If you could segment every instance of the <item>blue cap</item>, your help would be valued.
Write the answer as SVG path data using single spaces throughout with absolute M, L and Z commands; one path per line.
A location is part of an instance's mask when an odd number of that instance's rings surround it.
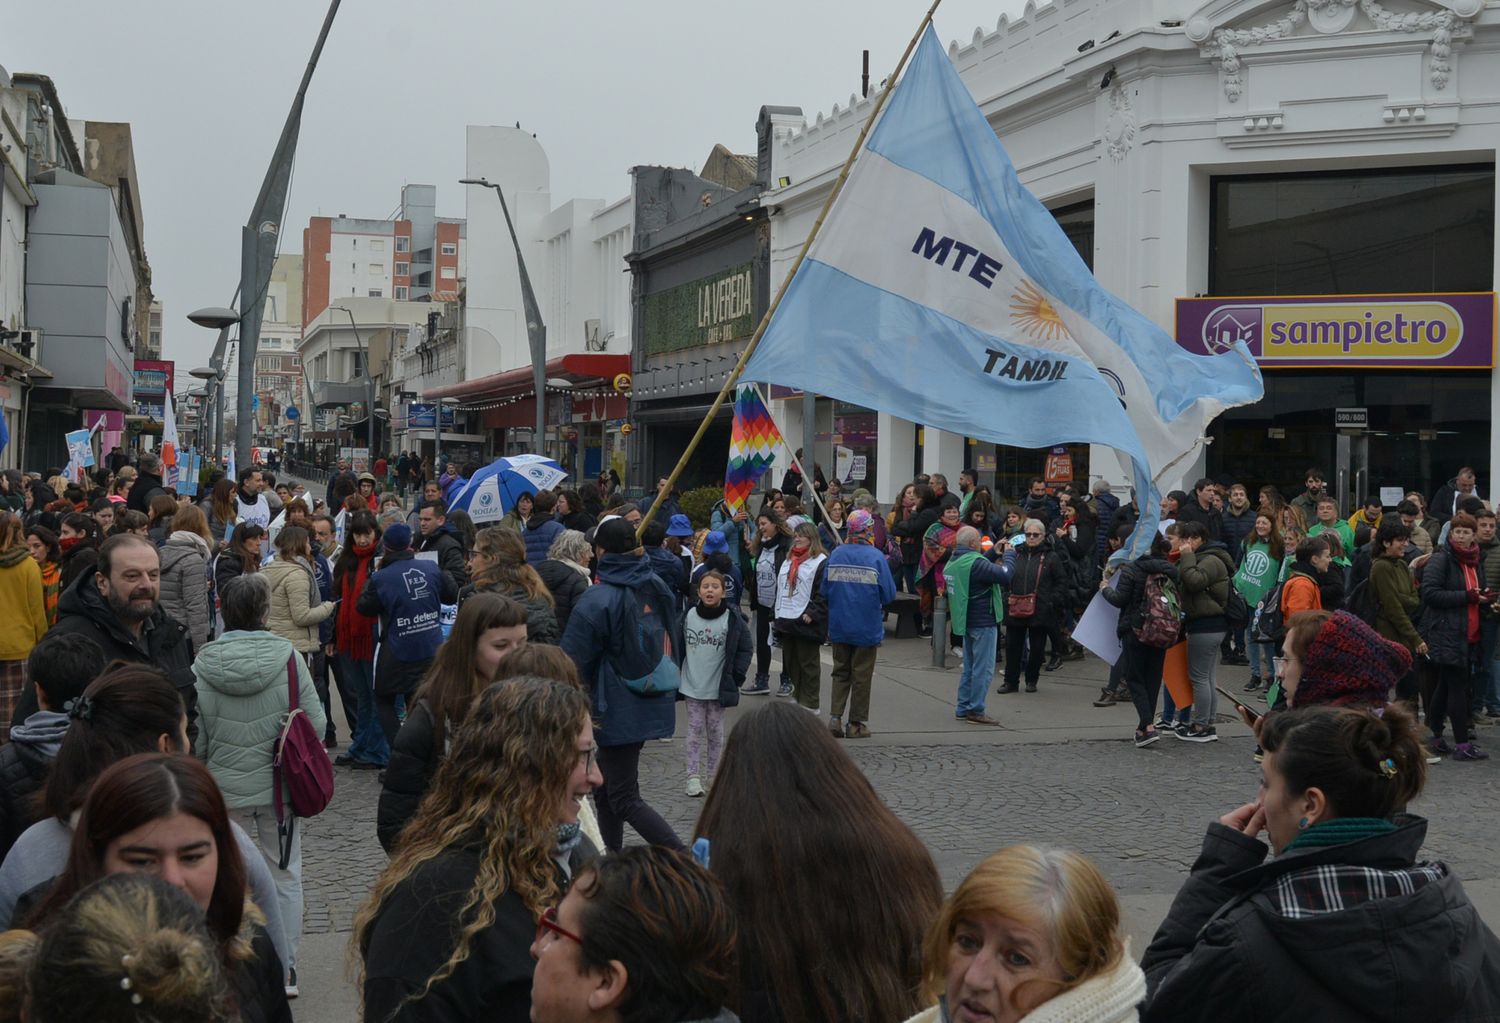
M 689 517 L 685 514 L 674 514 L 670 519 L 666 532 L 666 536 L 689 537 L 695 535 Z
M 703 555 L 709 555 L 719 553 L 728 553 L 729 547 L 727 539 L 721 531 L 711 531 L 706 535 L 703 546 Z
M 394 551 L 402 551 L 407 549 L 411 546 L 412 538 L 412 532 L 409 526 L 403 523 L 394 523 L 385 529 L 382 539 L 386 549 Z

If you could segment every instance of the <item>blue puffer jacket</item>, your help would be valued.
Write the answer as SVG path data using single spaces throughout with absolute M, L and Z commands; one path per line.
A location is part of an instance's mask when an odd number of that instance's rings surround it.
M 675 725 L 675 699 L 672 694 L 644 697 L 631 692 L 612 668 L 609 652 L 619 647 L 627 622 L 634 619 L 634 603 L 640 595 L 657 600 L 667 609 L 676 608 L 675 599 L 644 557 L 626 554 L 606 554 L 599 560 L 599 582 L 585 591 L 574 605 L 560 646 L 575 662 L 585 685 L 590 689 L 597 745 L 604 747 L 620 746 L 673 736 Z M 670 610 L 665 616 L 674 653 L 682 648 L 679 617 Z
M 884 637 L 884 606 L 894 599 L 895 590 L 886 555 L 869 544 L 843 543 L 829 555 L 826 565 L 823 590 L 828 609 L 828 642 L 863 647 L 879 646 Z
M 525 543 L 527 563 L 533 567 L 547 559 L 552 544 L 565 528 L 562 524 L 551 518 L 541 519 L 533 517 L 527 523 L 522 535 Z

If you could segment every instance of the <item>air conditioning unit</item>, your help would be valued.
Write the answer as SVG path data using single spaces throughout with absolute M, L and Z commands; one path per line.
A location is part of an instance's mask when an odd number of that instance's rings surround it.
M 43 332 L 41 328 L 22 328 L 12 346 L 17 351 L 29 358 L 38 359 Z
M 606 349 L 607 341 L 602 335 L 600 319 L 589 319 L 584 321 L 585 343 L 587 351 L 601 352 Z

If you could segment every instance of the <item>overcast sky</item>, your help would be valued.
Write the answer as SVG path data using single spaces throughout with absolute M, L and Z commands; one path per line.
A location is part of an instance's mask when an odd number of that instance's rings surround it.
M 386 218 L 396 209 L 404 182 L 437 184 L 439 216 L 463 216 L 464 125 L 519 123 L 536 133 L 549 154 L 554 204 L 579 196 L 612 200 L 625 196 L 633 164 L 699 167 L 715 142 L 753 154 L 755 119 L 762 104 L 800 106 L 810 119 L 858 91 L 861 49 L 871 50 L 872 88 L 889 73 L 928 5 L 928 0 L 765 0 L 753 5 L 657 0 L 631 4 L 556 0 L 524 5 L 483 0 L 344 0 L 311 87 L 303 122 L 282 251 L 300 250 L 302 228 L 314 214 Z M 194 307 L 228 304 L 238 280 L 239 238 L 326 9 L 326 0 L 149 0 L 145 3 L 70 0 L 27 6 L 24 16 L 9 18 L 0 47 L 0 66 L 51 76 L 70 119 L 131 122 L 154 290 L 166 308 L 164 354 L 185 369 L 206 362 L 213 336 L 183 318 Z M 1017 15 L 1024 0 L 945 0 L 935 20 L 941 40 L 969 39 L 976 25 L 992 30 L 1001 12 Z

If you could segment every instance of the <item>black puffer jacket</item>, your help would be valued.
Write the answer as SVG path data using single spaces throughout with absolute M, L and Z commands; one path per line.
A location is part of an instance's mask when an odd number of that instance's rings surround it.
M 1147 581 L 1152 574 L 1161 574 L 1176 583 L 1178 578 L 1177 566 L 1164 558 L 1148 555 L 1133 561 L 1127 562 L 1119 569 L 1117 585 L 1102 591 L 1108 603 L 1121 609 L 1117 626 L 1117 635 L 1123 638 L 1131 634 L 1144 623 L 1144 610 Z
M 522 588 L 508 589 L 502 585 L 479 587 L 471 583 L 459 590 L 458 603 L 459 608 L 475 593 L 484 592 L 500 593 L 523 604 L 527 610 L 528 642 L 558 645 L 561 633 L 553 608 L 543 599 L 530 597 Z
M 192 670 L 193 650 L 187 626 L 169 619 L 159 605 L 145 623 L 141 637 L 137 637 L 120 624 L 98 589 L 95 568 L 90 567 L 61 594 L 57 605 L 58 617 L 51 633 L 86 635 L 101 646 L 106 664 L 116 659 L 152 666 L 162 671 L 178 690 L 187 713 L 189 739 L 195 740 L 197 732 L 195 677 Z
M 1065 563 L 1068 553 L 1053 547 L 1049 541 L 1045 541 L 1039 547 L 1032 547 L 1024 543 L 1018 547 L 1008 592 L 1012 596 L 1019 596 L 1033 593 L 1037 594 L 1035 615 L 1026 619 L 1013 618 L 1007 613 L 1006 624 L 1048 628 L 1061 623 L 1061 614 L 1068 605 L 1068 592 L 1071 576 Z
M 1418 589 L 1423 611 L 1418 624 L 1418 632 L 1429 647 L 1429 658 L 1432 663 L 1445 666 L 1464 666 L 1470 661 L 1470 645 L 1468 641 L 1468 588 L 1463 568 L 1447 543 L 1435 549 L 1418 575 Z M 1484 587 L 1485 565 L 1482 555 L 1475 574 L 1479 587 Z
M 381 846 L 388 854 L 392 852 L 402 831 L 414 816 L 445 751 L 438 748 L 435 724 L 430 704 L 424 699 L 416 702 L 407 715 L 396 735 L 383 781 L 377 807 L 377 836 Z
M 1500 943 L 1485 925 L 1454 872 L 1442 863 L 1416 863 L 1427 828 L 1422 818 L 1401 817 L 1396 831 L 1337 846 L 1290 852 L 1266 861 L 1267 845 L 1221 824 L 1211 824 L 1198 859 L 1141 961 L 1151 993 L 1141 1017 L 1143 1023 L 1211 1018 L 1217 1023 L 1378 1023 L 1492 1021 L 1500 1004 Z M 1392 894 L 1372 898 L 1361 896 L 1362 884 L 1339 893 L 1343 909 L 1308 908 L 1297 895 L 1317 888 L 1316 867 L 1364 867 Z M 1438 876 L 1420 876 L 1408 884 L 1413 868 L 1433 867 Z
M 547 559 L 534 566 L 554 598 L 554 611 L 559 637 L 566 629 L 567 621 L 576 600 L 588 589 L 589 579 L 569 564 L 555 559 Z
M 34 797 L 45 782 L 55 756 L 55 745 L 66 730 L 67 719 L 61 714 L 35 715 L 33 730 L 45 733 L 46 743 L 29 741 L 24 729 L 17 729 L 9 742 L 0 747 L 0 861 L 6 855 L 21 833 L 42 818 Z

